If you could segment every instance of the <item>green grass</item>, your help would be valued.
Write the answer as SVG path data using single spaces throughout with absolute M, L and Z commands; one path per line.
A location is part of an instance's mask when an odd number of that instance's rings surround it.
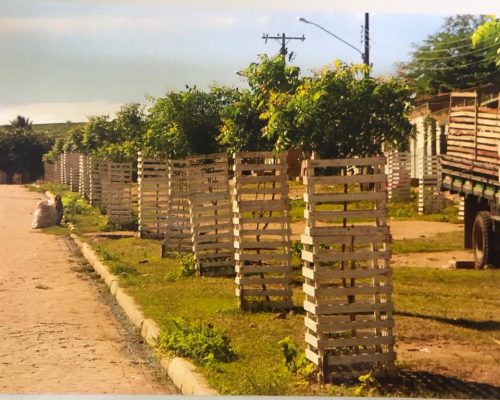
M 284 367 L 284 358 L 277 342 L 288 336 L 298 343 L 300 351 L 305 348 L 303 316 L 300 311 L 290 314 L 284 319 L 278 319 L 273 312 L 245 313 L 240 311 L 234 294 L 235 284 L 232 278 L 179 277 L 177 273 L 179 267 L 175 259 L 161 259 L 159 241 L 135 239 L 100 240 L 99 250 L 111 267 L 124 263 L 138 273 L 121 274 L 121 283 L 143 309 L 147 318 L 153 318 L 164 329 L 172 319 L 181 317 L 192 323 L 208 322 L 226 332 L 237 351 L 237 359 L 232 362 L 200 367 L 212 386 L 224 394 L 299 395 L 353 395 L 356 386 L 321 385 L 308 382 L 299 376 L 292 376 Z M 490 332 L 482 332 L 477 327 L 492 321 L 497 313 L 500 297 L 496 289 L 500 284 L 500 271 L 490 270 L 483 271 L 439 270 L 424 268 L 399 268 L 394 270 L 394 302 L 397 313 L 396 320 L 399 335 L 404 338 L 414 332 L 422 332 L 423 336 L 431 323 L 433 335 L 443 335 L 449 340 L 468 341 L 491 345 Z M 300 309 L 303 299 L 302 288 L 298 284 L 294 289 L 294 304 Z
M 459 231 L 455 232 L 448 232 L 430 236 L 411 239 L 394 240 L 392 247 L 393 254 L 421 253 L 419 252 L 439 252 L 463 250 L 464 236 L 463 231 Z
M 294 255 L 293 264 L 294 292 L 293 301 L 296 308 L 283 319 L 271 312 L 248 313 L 240 311 L 235 293 L 234 278 L 213 278 L 181 275 L 178 259 L 161 259 L 160 241 L 133 238 L 111 239 L 90 239 L 91 244 L 110 267 L 111 271 L 120 277 L 120 283 L 135 299 L 144 311 L 146 317 L 155 320 L 164 332 L 173 319 L 182 318 L 193 324 L 208 323 L 227 333 L 236 351 L 236 360 L 226 363 L 213 363 L 198 366 L 213 387 L 223 394 L 244 395 L 298 395 L 353 396 L 360 385 L 323 385 L 307 381 L 303 376 L 291 374 L 284 366 L 284 358 L 279 342 L 288 337 L 298 344 L 299 351 L 305 351 L 302 303 L 304 297 L 301 286 L 300 260 Z M 495 321 L 500 303 L 500 270 L 440 270 L 425 268 L 397 268 L 393 272 L 396 335 L 400 341 L 437 339 L 468 344 L 472 350 L 487 351 L 494 338 L 500 339 L 500 332 Z M 461 247 L 462 233 L 450 233 L 432 237 L 395 241 L 394 252 L 447 251 Z M 68 193 L 66 188 L 55 185 L 51 190 L 62 194 L 72 212 L 70 218 L 79 233 L 103 229 L 102 218 L 86 208 L 74 194 Z M 426 392 L 393 386 L 373 395 L 450 397 L 453 392 Z M 400 358 L 400 365 L 406 368 L 414 365 Z M 473 362 L 464 355 L 463 365 Z M 300 209 L 300 201 L 296 200 L 295 209 Z M 53 233 L 62 234 L 58 226 Z M 47 185 L 38 190 L 47 190 Z

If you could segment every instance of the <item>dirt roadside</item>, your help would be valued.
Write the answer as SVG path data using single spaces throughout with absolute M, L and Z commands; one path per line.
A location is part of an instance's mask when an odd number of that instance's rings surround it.
M 29 192 L 21 186 L 0 185 L 0 338 L 0 393 L 9 394 L 19 393 L 166 394 L 178 393 L 173 385 L 160 378 L 148 359 L 147 354 L 131 330 L 124 329 L 122 320 L 112 312 L 99 283 L 83 272 L 77 258 L 72 254 L 63 238 L 47 234 L 31 229 L 32 212 L 41 195 Z

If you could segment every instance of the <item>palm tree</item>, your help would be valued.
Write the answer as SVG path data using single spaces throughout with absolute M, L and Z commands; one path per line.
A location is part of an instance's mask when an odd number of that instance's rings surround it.
M 20 115 L 18 115 L 15 119 L 10 121 L 11 126 L 15 129 L 21 129 L 27 131 L 31 131 L 33 123 L 30 119 Z

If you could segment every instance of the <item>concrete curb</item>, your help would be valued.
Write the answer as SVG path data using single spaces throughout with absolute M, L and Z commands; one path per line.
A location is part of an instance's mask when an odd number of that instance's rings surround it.
M 139 306 L 135 303 L 134 299 L 123 291 L 119 286 L 119 278 L 109 272 L 108 266 L 101 262 L 96 254 L 87 243 L 83 242 L 76 234 L 70 232 L 70 236 L 80 249 L 84 257 L 88 262 L 100 276 L 109 288 L 111 293 L 115 298 L 129 319 L 138 330 L 148 345 L 154 350 L 157 346 L 157 341 L 161 330 L 154 320 L 145 318 Z M 216 396 L 220 394 L 210 387 L 206 379 L 200 373 L 196 372 L 196 367 L 187 360 L 179 357 L 172 357 L 159 356 L 160 364 L 163 370 L 171 379 L 176 387 L 185 395 L 199 395 Z

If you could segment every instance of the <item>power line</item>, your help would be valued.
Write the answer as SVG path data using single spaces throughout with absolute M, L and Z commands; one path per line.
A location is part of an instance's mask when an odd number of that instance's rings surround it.
M 434 70 L 438 71 L 441 70 L 450 70 L 468 67 L 469 66 L 486 62 L 492 60 L 496 59 L 496 56 L 491 56 L 491 57 L 481 60 L 474 62 L 463 64 L 453 66 L 443 67 L 418 67 L 418 70 L 425 70 L 429 71 Z
M 412 53 L 431 53 L 440 52 L 446 50 L 446 49 L 423 50 L 422 50 L 417 49 Z M 457 50 L 459 49 L 466 48 L 470 48 L 472 47 L 472 43 L 468 42 L 470 43 L 462 46 L 455 46 L 457 47 L 452 46 L 451 49 Z M 493 37 L 488 37 L 477 43 L 482 43 L 487 42 L 491 40 L 495 40 L 497 38 Z M 444 42 L 440 42 L 437 44 L 442 45 L 446 45 L 448 44 Z M 470 38 L 466 39 L 463 40 L 471 41 L 470 40 Z
M 494 44 L 490 46 L 477 49 L 470 52 L 463 53 L 454 55 L 439 57 L 435 57 L 423 58 L 415 57 L 415 60 L 422 61 L 440 60 L 444 60 L 462 57 L 481 52 L 487 50 L 491 48 L 500 47 L 500 45 L 496 44 Z M 448 50 L 456 50 L 454 49 L 444 49 L 440 51 L 444 52 Z

